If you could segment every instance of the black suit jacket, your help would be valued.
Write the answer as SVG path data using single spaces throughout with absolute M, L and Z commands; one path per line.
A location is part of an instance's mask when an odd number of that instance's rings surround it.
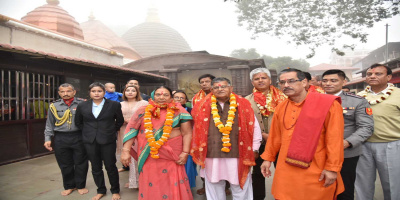
M 92 143 L 96 140 L 100 144 L 106 144 L 111 143 L 116 141 L 117 132 L 123 124 L 124 120 L 121 109 L 121 106 L 119 102 L 109 100 L 105 98 L 105 102 L 101 111 L 97 118 L 95 118 L 92 112 L 92 107 L 93 101 L 89 100 L 78 105 L 76 112 L 75 118 L 75 122 L 76 126 L 82 130 L 83 143 Z

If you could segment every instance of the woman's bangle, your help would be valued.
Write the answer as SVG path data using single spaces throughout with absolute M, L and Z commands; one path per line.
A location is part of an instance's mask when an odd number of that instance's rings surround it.
M 189 153 L 187 152 L 182 151 L 182 153 L 189 155 Z
M 130 149 L 124 148 L 122 148 L 123 152 L 124 150 L 130 152 Z

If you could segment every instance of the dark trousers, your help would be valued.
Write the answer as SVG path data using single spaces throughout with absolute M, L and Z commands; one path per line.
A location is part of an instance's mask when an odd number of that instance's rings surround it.
M 354 200 L 354 186 L 356 178 L 356 171 L 357 163 L 359 159 L 359 156 L 355 156 L 357 157 L 345 158 L 342 167 L 341 172 L 340 172 L 342 177 L 345 188 L 344 192 L 338 195 L 337 200 Z
M 253 199 L 256 200 L 264 200 L 266 192 L 265 191 L 265 179 L 261 172 L 261 168 L 260 168 L 264 160 L 259 156 L 255 161 L 257 165 L 253 166 L 252 182 L 253 190 Z M 266 145 L 262 144 L 259 149 L 259 153 L 260 155 L 264 152 L 265 146 Z
M 107 144 L 98 144 L 96 140 L 91 144 L 84 144 L 85 148 L 86 148 L 87 154 L 92 166 L 92 173 L 96 186 L 98 187 L 97 192 L 99 194 L 106 194 L 107 189 L 105 185 L 103 169 L 103 162 L 108 175 L 109 180 L 111 187 L 110 191 L 114 194 L 115 193 L 120 193 L 119 177 L 118 170 L 116 166 L 116 144 L 115 142 Z
M 86 152 L 84 146 L 82 142 L 82 135 L 80 131 L 76 132 L 65 132 L 67 133 L 59 132 L 55 132 L 54 140 L 54 144 L 55 156 L 58 164 L 61 170 L 62 175 L 63 179 L 63 185 L 65 190 L 70 189 L 76 188 L 81 189 L 86 187 L 86 181 L 88 170 L 88 162 Z

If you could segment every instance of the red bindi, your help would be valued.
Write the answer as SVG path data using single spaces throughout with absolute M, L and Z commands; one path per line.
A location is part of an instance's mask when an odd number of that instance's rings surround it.
M 221 86 L 221 84 L 218 84 L 218 86 Z

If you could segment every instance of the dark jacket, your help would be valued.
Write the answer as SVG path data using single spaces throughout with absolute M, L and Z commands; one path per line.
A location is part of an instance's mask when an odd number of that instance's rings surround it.
M 101 111 L 97 118 L 95 118 L 92 112 L 92 108 L 93 100 L 89 100 L 85 102 L 80 103 L 77 108 L 75 118 L 75 122 L 76 126 L 82 130 L 83 143 L 92 143 L 96 140 L 100 144 L 106 144 L 111 143 L 116 141 L 117 132 L 124 123 L 124 119 L 122 114 L 121 107 L 120 103 L 106 99 Z

